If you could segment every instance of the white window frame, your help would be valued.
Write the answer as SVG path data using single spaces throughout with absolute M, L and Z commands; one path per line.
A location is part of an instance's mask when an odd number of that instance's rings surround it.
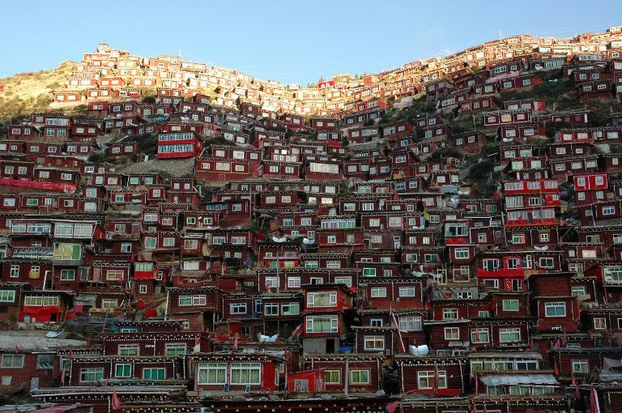
M 562 318 L 566 317 L 567 311 L 566 302 L 545 302 L 545 317 L 550 318 Z

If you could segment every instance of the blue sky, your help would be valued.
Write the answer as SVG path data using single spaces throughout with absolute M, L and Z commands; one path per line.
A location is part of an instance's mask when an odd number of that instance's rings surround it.
M 407 62 L 458 51 L 503 36 L 524 33 L 546 36 L 566 37 L 585 32 L 600 32 L 611 26 L 622 25 L 622 0 L 524 0 L 520 1 L 460 0 L 436 0 L 432 1 L 406 0 L 246 0 L 199 1 L 169 0 L 113 0 L 99 1 L 77 0 L 0 0 L 0 78 L 18 73 L 52 68 L 66 60 L 78 61 L 84 52 L 94 51 L 99 42 L 140 55 L 181 54 L 184 59 L 234 68 L 263 80 L 305 84 L 342 73 L 377 72 L 398 67 Z

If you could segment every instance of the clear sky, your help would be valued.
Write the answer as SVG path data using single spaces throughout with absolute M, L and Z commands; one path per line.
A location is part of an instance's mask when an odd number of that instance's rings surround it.
M 94 51 L 100 42 L 138 55 L 181 54 L 184 59 L 237 69 L 263 80 L 305 84 L 342 73 L 358 74 L 392 69 L 410 61 L 451 53 L 503 36 L 526 33 L 542 36 L 566 37 L 585 32 L 600 32 L 611 26 L 622 25 L 622 0 L 434 0 L 430 1 L 410 0 L 220 0 L 168 0 L 0 0 L 0 78 L 19 73 L 53 68 L 65 60 L 79 61 L 84 52 Z

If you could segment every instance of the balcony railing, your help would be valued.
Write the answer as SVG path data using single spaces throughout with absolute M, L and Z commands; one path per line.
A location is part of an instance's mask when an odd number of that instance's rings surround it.
M 17 248 L 13 248 L 10 254 L 11 258 L 34 259 L 53 259 L 53 247 L 19 247 Z

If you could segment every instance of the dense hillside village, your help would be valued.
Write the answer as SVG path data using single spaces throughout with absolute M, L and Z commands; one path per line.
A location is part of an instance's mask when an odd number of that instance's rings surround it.
M 55 92 L 51 109 L 8 120 L 0 138 L 0 402 L 29 404 L 71 412 L 299 412 L 303 411 L 437 413 L 621 412 L 622 404 L 622 26 L 560 40 L 522 35 L 493 41 L 450 56 L 414 62 L 389 72 L 358 77 L 342 75 L 308 88 L 261 81 L 238 72 L 168 56 L 145 58 L 103 44 L 72 66 L 64 88 Z

